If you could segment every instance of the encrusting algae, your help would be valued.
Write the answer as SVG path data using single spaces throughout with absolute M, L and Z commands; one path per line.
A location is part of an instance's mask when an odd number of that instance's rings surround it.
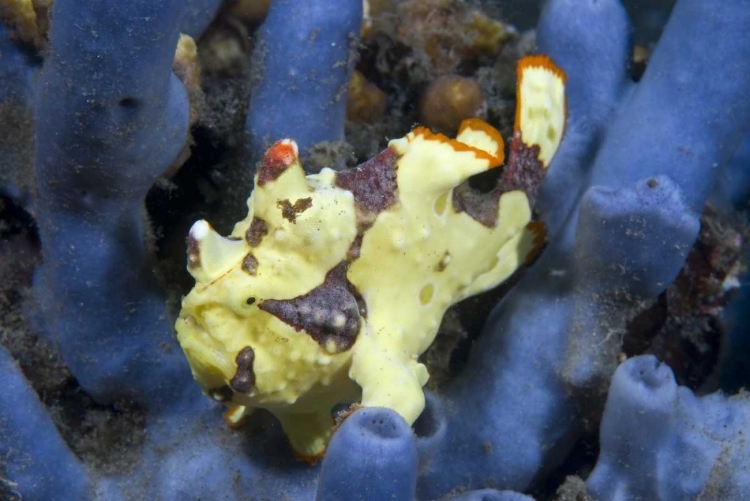
M 565 75 L 546 56 L 530 56 L 519 61 L 517 116 L 507 164 L 502 169 L 495 189 L 479 195 L 464 183 L 469 177 L 503 165 L 505 147 L 499 132 L 479 119 L 464 120 L 455 140 L 419 126 L 366 163 L 345 171 L 322 170 L 319 174 L 305 176 L 294 140 L 284 139 L 271 146 L 259 166 L 246 218 L 237 224 L 229 237 L 220 237 L 205 220 L 194 223 L 188 238 L 188 269 L 197 282 L 185 299 L 175 328 L 195 378 L 207 395 L 230 406 L 232 423 L 254 408 L 266 408 L 280 420 L 295 452 L 306 459 L 322 456 L 333 430 L 332 408 L 341 402 L 392 408 L 412 425 L 424 408 L 423 386 L 429 375 L 417 358 L 432 344 L 446 309 L 460 300 L 491 288 L 508 278 L 543 242 L 541 225 L 530 220 L 536 191 L 561 140 L 565 125 Z

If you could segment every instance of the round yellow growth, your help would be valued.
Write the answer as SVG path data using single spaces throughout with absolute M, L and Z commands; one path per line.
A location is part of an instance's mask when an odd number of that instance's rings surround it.
M 456 130 L 464 119 L 485 114 L 485 104 L 483 94 L 480 85 L 475 79 L 456 75 L 448 75 L 437 79 L 428 86 L 423 95 L 420 102 L 420 121 L 426 126 L 442 130 Z
M 536 240 L 528 228 L 532 212 L 524 191 L 496 192 L 497 210 L 493 224 L 481 223 L 453 205 L 453 190 L 471 176 L 502 165 L 504 142 L 496 130 L 476 118 L 464 122 L 455 140 L 420 127 L 389 144 L 397 183 L 390 203 L 364 218 L 353 193 L 336 185 L 336 173 L 329 169 L 307 177 L 299 164 L 295 142 L 284 139 L 270 149 L 248 205 L 248 216 L 236 226 L 228 239 L 217 235 L 206 221 L 196 222 L 189 235 L 189 269 L 197 284 L 185 298 L 176 329 L 195 378 L 206 394 L 234 409 L 228 418 L 234 424 L 254 408 L 266 408 L 280 419 L 294 450 L 302 457 L 320 457 L 332 433 L 331 409 L 335 404 L 361 401 L 362 406 L 389 406 L 413 424 L 424 408 L 423 386 L 429 375 L 417 358 L 432 344 L 446 309 L 464 298 L 495 286 L 512 274 L 533 249 Z M 348 281 L 364 303 L 355 342 L 344 348 L 315 339 L 298 324 L 296 328 L 262 308 L 264 301 L 298 299 L 323 285 L 329 272 L 343 264 Z M 231 384 L 234 376 L 247 375 L 247 359 L 252 361 L 250 385 Z M 309 321 L 331 312 L 297 309 Z M 332 329 L 346 322 L 333 315 Z
M 270 4 L 270 0 L 235 0 L 229 3 L 228 10 L 230 14 L 243 21 L 251 25 L 259 24 L 266 17 Z

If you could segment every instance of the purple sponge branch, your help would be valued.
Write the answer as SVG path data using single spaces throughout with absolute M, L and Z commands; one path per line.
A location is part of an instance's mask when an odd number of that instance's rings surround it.
M 36 287 L 44 313 L 47 335 L 58 345 L 63 358 L 84 389 L 102 403 L 126 396 L 156 404 L 170 386 L 189 379 L 189 373 L 174 344 L 164 302 L 149 264 L 143 204 L 145 194 L 156 178 L 174 161 L 187 140 L 188 102 L 184 87 L 171 71 L 183 2 L 140 0 L 118 3 L 89 0 L 57 0 L 54 5 L 49 51 L 37 83 L 36 110 L 36 174 L 38 182 L 38 222 L 45 262 L 39 274 Z

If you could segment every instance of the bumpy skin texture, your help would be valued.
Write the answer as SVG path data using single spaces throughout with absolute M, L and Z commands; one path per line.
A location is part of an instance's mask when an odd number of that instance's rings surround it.
M 175 328 L 194 375 L 208 396 L 236 407 L 268 409 L 280 419 L 296 452 L 308 458 L 323 453 L 331 431 L 331 411 L 334 404 L 360 402 L 363 406 L 393 408 L 411 425 L 425 408 L 422 388 L 429 375 L 417 358 L 432 344 L 445 310 L 457 301 L 498 285 L 515 271 L 540 243 L 540 235 L 529 225 L 536 189 L 561 139 L 565 113 L 564 76 L 544 57 L 530 57 L 519 62 L 519 98 L 517 126 L 507 166 L 503 168 L 496 189 L 483 196 L 457 187 L 470 177 L 501 165 L 504 157 L 501 134 L 477 118 L 464 121 L 455 141 L 420 127 L 358 167 L 336 173 L 331 168 L 306 178 L 299 161 L 296 143 L 286 140 L 274 143 L 260 163 L 247 217 L 224 240 L 204 220 L 193 225 L 188 240 L 188 268 L 197 283 L 185 300 Z
M 697 397 L 687 388 L 677 386 L 671 370 L 652 356 L 641 356 L 629 360 L 619 366 L 612 381 L 600 431 L 601 452 L 596 467 L 587 481 L 587 491 L 598 501 L 633 501 L 643 499 L 659 501 L 685 501 L 701 499 L 742 499 L 750 490 L 750 479 L 746 473 L 750 465 L 750 444 L 746 435 L 750 420 L 750 402 L 745 394 L 729 398 L 720 394 Z

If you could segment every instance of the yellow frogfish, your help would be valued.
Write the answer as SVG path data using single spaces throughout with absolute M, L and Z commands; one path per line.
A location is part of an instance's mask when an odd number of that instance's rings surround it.
M 425 407 L 423 389 L 429 373 L 418 357 L 432 344 L 446 309 L 460 300 L 495 287 L 509 277 L 540 246 L 544 238 L 540 223 L 532 223 L 532 208 L 539 185 L 563 137 L 566 119 L 565 74 L 545 56 L 528 56 L 519 61 L 515 126 L 505 166 L 504 142 L 499 132 L 479 119 L 466 119 L 453 139 L 418 126 L 403 138 L 391 140 L 384 151 L 355 168 L 336 172 L 327 168 L 315 175 L 305 176 L 294 140 L 282 139 L 270 147 L 259 165 L 246 216 L 226 238 L 218 235 L 206 221 L 195 222 L 188 236 L 188 268 L 196 284 L 184 299 L 175 330 L 196 380 L 207 396 L 230 406 L 233 419 L 256 408 L 265 408 L 279 419 L 296 453 L 305 458 L 320 457 L 332 435 L 332 408 L 341 402 L 392 408 L 412 425 Z M 494 190 L 479 194 L 465 181 L 490 169 L 500 169 Z

